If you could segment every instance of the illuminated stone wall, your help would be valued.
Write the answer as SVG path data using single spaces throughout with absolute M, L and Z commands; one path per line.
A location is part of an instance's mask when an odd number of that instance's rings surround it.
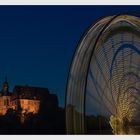
M 38 113 L 40 106 L 40 101 L 38 100 L 34 100 L 22 99 L 18 99 L 13 101 L 12 100 L 11 105 L 14 110 L 18 110 L 18 108 L 21 108 L 23 114 L 24 113 L 31 113 L 35 114 Z
M 10 102 L 11 96 L 0 96 L 0 115 L 5 115 L 7 111 L 10 107 Z
M 22 111 L 22 113 L 31 113 L 35 114 L 38 113 L 40 106 L 40 102 L 39 100 L 35 100 L 21 99 L 16 100 L 12 101 L 9 100 L 11 100 L 11 96 L 1 96 L 0 99 L 0 115 L 5 115 L 8 109 L 11 108 L 15 110 L 18 110 L 19 108 L 20 107 Z

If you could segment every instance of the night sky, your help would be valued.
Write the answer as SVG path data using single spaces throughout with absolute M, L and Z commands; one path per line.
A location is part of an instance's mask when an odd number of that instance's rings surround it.
M 104 16 L 116 14 L 123 12 L 128 12 L 132 11 L 135 12 L 140 11 L 140 7 L 131 7 L 117 6 L 113 7 L 111 6 L 107 7 L 95 6 L 1 6 L 0 9 L 0 87 L 4 81 L 6 75 L 7 75 L 10 88 L 10 91 L 12 91 L 15 85 L 25 85 L 43 87 L 47 87 L 52 93 L 56 93 L 58 96 L 60 106 L 64 106 L 65 93 L 66 87 L 66 82 L 68 74 L 69 67 L 72 57 L 74 51 L 81 37 L 88 27 L 97 20 Z

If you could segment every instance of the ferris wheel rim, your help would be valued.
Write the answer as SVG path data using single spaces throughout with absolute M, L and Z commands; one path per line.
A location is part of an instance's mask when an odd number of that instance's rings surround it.
M 124 19 L 121 17 L 125 16 L 129 18 L 131 17 L 136 18 L 134 16 L 126 15 L 116 15 L 112 17 L 109 22 L 105 24 L 105 26 L 100 32 L 98 35 L 98 37 L 96 39 L 94 46 L 94 48 L 92 48 L 92 52 L 89 60 L 87 66 L 89 67 L 90 66 L 92 55 L 93 57 L 94 50 L 96 47 L 96 45 L 103 32 L 107 29 L 108 26 L 111 26 L 111 23 L 116 21 L 114 20 L 118 18 L 119 20 Z M 86 92 L 87 82 L 88 77 L 87 79 L 88 76 L 89 68 L 88 69 L 86 75 L 87 73 L 86 77 L 85 81 L 86 80 L 85 84 L 84 97 L 84 101 L 83 108 L 84 106 L 83 115 L 85 119 L 85 106 L 86 102 L 85 104 L 86 100 L 86 94 L 85 96 Z M 67 87 L 66 103 L 66 124 L 67 126 L 67 121 L 70 121 L 68 120 L 67 120 L 68 114 L 67 109 L 68 103 L 67 105 L 68 101 L 67 103 L 68 97 L 68 87 L 70 83 L 68 82 L 70 82 L 68 79 Z M 73 58 L 71 66 L 71 70 L 74 64 L 73 63 L 74 63 L 75 55 L 79 48 L 81 43 L 84 39 L 84 37 L 79 44 L 77 48 L 73 57 Z M 90 30 L 88 30 L 87 35 L 84 36 L 87 36 Z M 130 22 L 129 19 L 128 22 Z M 93 27 L 94 26 L 90 27 L 93 28 Z M 70 77 L 68 77 L 69 80 Z M 70 69 L 70 71 L 69 74 L 71 71 Z M 85 126 L 85 124 L 83 125 Z M 83 128 L 85 129 L 87 128 Z

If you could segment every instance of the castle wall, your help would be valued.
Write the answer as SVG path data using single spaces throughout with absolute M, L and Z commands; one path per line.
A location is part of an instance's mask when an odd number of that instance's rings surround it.
M 17 100 L 13 100 L 11 103 L 11 105 L 14 110 L 18 110 L 21 109 L 22 111 L 22 113 L 34 113 L 32 114 L 38 113 L 40 106 L 40 101 L 39 100 L 35 100 L 23 99 L 15 99 Z
M 0 115 L 5 115 L 7 111 L 10 107 L 10 102 L 11 96 L 0 96 Z

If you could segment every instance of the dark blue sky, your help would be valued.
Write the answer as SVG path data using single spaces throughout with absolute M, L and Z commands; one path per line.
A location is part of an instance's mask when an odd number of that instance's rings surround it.
M 15 6 L 1 6 L 0 9 L 0 85 L 1 87 L 3 82 L 6 74 L 8 75 L 8 79 L 10 88 L 11 91 L 15 85 L 28 85 L 34 86 L 47 87 L 53 92 L 57 94 L 59 99 L 60 105 L 63 106 L 64 104 L 65 94 L 67 75 L 73 52 L 76 47 L 78 42 L 85 31 L 89 26 L 101 17 L 116 14 L 123 12 L 133 11 L 134 12 L 140 11 L 140 7 L 136 6 L 131 7 L 117 6 L 113 7 L 111 6 L 107 7 L 95 6 Z

